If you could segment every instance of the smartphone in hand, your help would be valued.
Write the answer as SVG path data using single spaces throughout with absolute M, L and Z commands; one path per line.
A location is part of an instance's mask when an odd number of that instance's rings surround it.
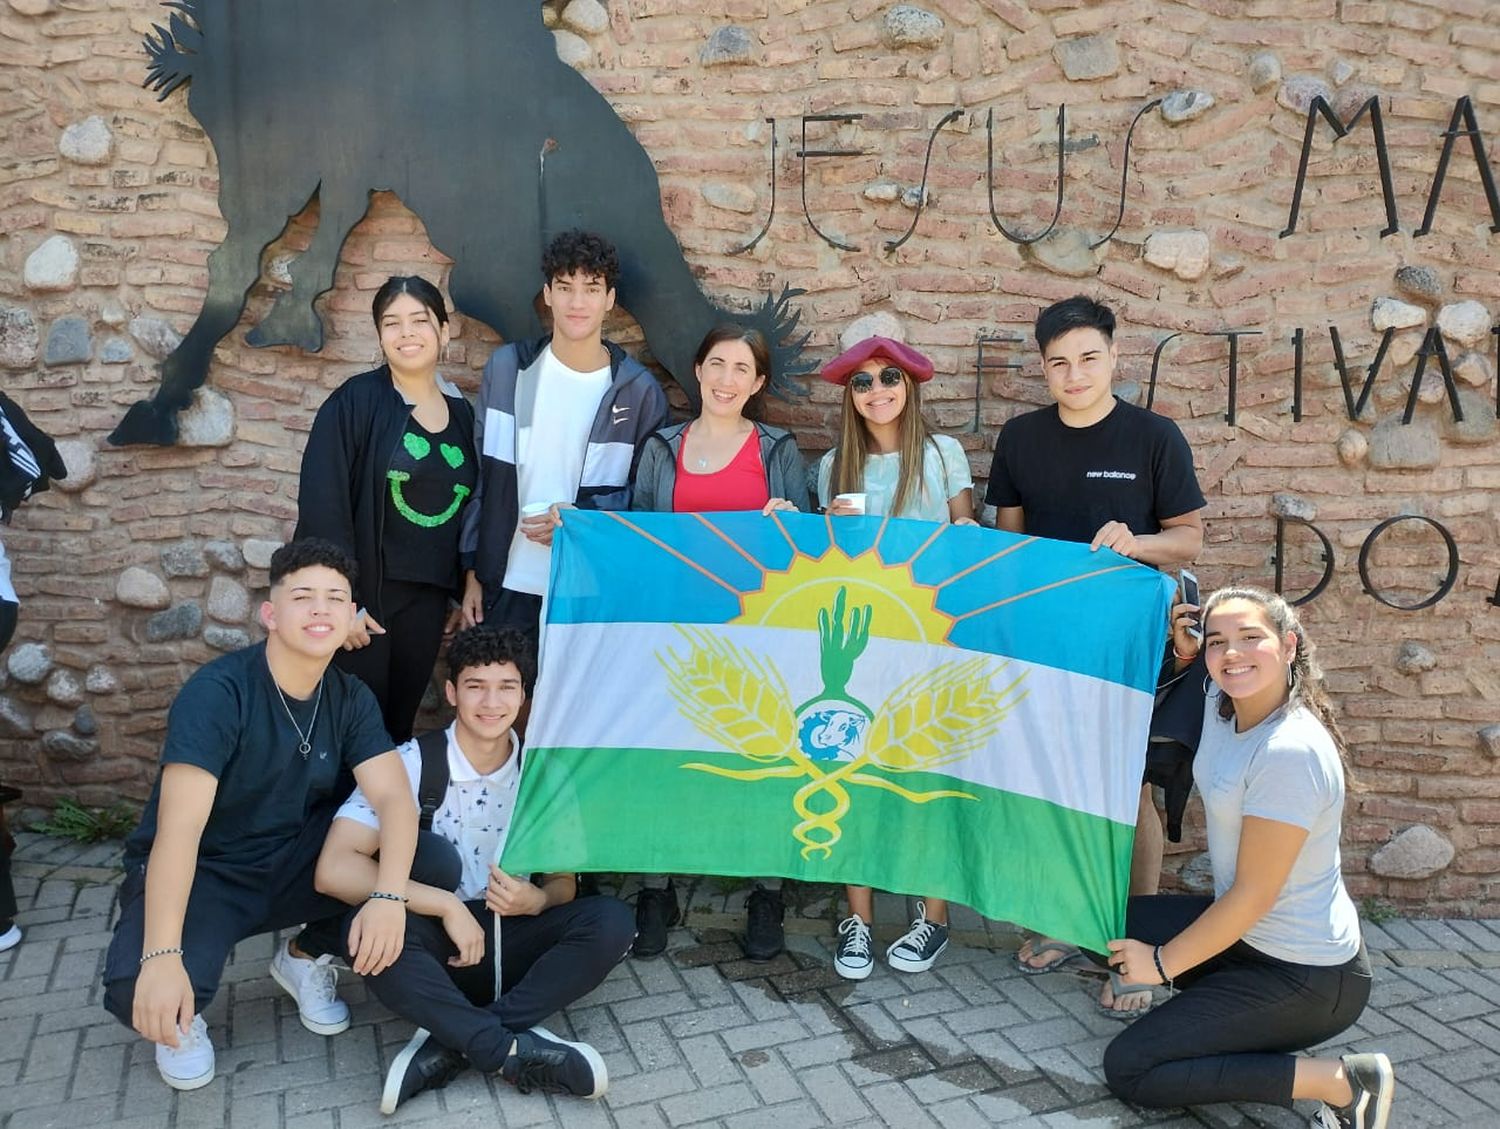
M 1201 607 L 1199 583 L 1194 573 L 1185 568 L 1180 571 L 1180 582 L 1179 586 L 1180 602 Z M 1194 625 L 1188 629 L 1190 636 L 1201 642 L 1203 637 L 1201 609 L 1195 619 Z

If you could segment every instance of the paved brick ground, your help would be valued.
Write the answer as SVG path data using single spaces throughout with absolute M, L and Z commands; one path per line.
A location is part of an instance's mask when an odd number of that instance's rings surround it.
M 116 848 L 86 848 L 23 834 L 15 868 L 26 940 L 0 959 L 0 1129 L 115 1125 L 154 1129 L 353 1129 L 385 1123 L 416 1126 L 722 1127 L 781 1129 L 834 1125 L 945 1126 L 1298 1126 L 1309 1114 L 1256 1106 L 1217 1106 L 1163 1114 L 1130 1109 L 1107 1096 L 1098 1071 L 1103 1047 L 1119 1027 L 1092 1010 L 1093 981 L 1068 972 L 1026 979 L 1013 968 L 1014 932 L 971 916 L 956 919 L 957 941 L 928 975 L 900 976 L 880 965 L 870 980 L 851 986 L 832 974 L 828 946 L 834 912 L 825 891 L 801 890 L 785 956 L 766 966 L 741 960 L 733 933 L 743 895 L 707 879 L 692 889 L 687 927 L 676 930 L 665 959 L 622 964 L 599 989 L 557 1020 L 557 1028 L 596 1044 L 610 1067 L 612 1089 L 599 1104 L 515 1092 L 473 1072 L 383 1118 L 376 1103 L 384 1066 L 410 1033 L 346 974 L 342 989 L 355 1014 L 352 1030 L 331 1040 L 309 1034 L 265 971 L 274 940 L 262 935 L 237 947 L 223 990 L 207 1015 L 218 1050 L 218 1079 L 195 1094 L 173 1095 L 156 1076 L 149 1048 L 101 1011 L 98 975 L 112 920 Z M 1395 1123 L 1402 1127 L 1500 1125 L 1500 921 L 1393 921 L 1365 927 L 1380 966 L 1373 1005 L 1336 1047 L 1384 1049 L 1396 1060 L 1401 1087 Z M 899 898 L 884 898 L 881 926 L 889 936 L 905 912 Z

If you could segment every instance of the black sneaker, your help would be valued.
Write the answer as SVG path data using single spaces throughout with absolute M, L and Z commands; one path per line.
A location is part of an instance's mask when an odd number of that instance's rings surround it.
M 636 908 L 636 936 L 632 949 L 633 955 L 638 958 L 653 958 L 664 952 L 667 946 L 667 930 L 680 921 L 681 915 L 675 889 L 670 883 L 665 889 L 644 888 L 638 893 Z
M 1353 1091 L 1353 1100 L 1347 1107 L 1339 1108 L 1323 1103 L 1311 1122 L 1314 1129 L 1386 1129 L 1389 1122 L 1395 1086 L 1394 1071 L 1389 1059 L 1384 1053 L 1342 1055 L 1346 1076 Z
M 869 976 L 873 967 L 873 958 L 871 954 L 871 930 L 858 914 L 852 914 L 837 926 L 839 938 L 835 948 L 835 970 L 840 977 L 851 980 L 863 980 Z
M 461 1054 L 443 1046 L 433 1039 L 427 1030 L 418 1028 L 406 1046 L 396 1055 L 386 1076 L 379 1109 L 384 1114 L 393 1114 L 399 1105 L 424 1090 L 443 1088 L 468 1066 L 467 1059 Z
M 515 1051 L 506 1059 L 501 1071 L 502 1076 L 522 1093 L 534 1091 L 568 1093 L 592 1099 L 602 1096 L 608 1088 L 608 1073 L 601 1056 L 588 1044 L 564 1040 L 538 1025 L 517 1035 Z
M 747 899 L 747 926 L 743 948 L 747 959 L 758 962 L 771 961 L 784 950 L 784 929 L 783 925 L 785 910 L 781 892 L 768 890 L 757 884 Z
M 887 962 L 893 969 L 912 973 L 928 971 L 948 944 L 949 926 L 929 921 L 926 917 L 925 903 L 919 901 L 917 915 L 908 931 L 896 940 L 888 949 L 886 955 Z

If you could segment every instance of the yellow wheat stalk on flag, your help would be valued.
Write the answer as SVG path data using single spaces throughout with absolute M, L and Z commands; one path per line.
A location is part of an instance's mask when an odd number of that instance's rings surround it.
M 929 771 L 963 759 L 984 746 L 1026 694 L 1019 689 L 1024 673 L 997 690 L 992 684 L 1007 665 L 975 657 L 917 673 L 903 682 L 874 716 L 864 752 L 825 771 L 799 748 L 797 717 L 784 679 L 769 662 L 702 628 L 679 626 L 678 630 L 691 645 L 685 658 L 674 651 L 657 657 L 666 670 L 669 688 L 682 716 L 711 741 L 764 767 L 738 770 L 694 761 L 681 767 L 747 782 L 772 778 L 808 779 L 793 795 L 792 807 L 800 819 L 792 831 L 807 859 L 817 852 L 826 859 L 843 833 L 838 823 L 852 806 L 847 785 L 881 788 L 919 805 L 943 798 L 974 800 L 978 798 L 960 790 L 914 791 L 881 775 Z

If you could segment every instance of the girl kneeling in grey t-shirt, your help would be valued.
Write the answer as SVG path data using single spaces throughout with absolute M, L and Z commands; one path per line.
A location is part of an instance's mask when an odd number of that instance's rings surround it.
M 1203 608 L 1205 661 L 1219 693 L 1210 694 L 1193 774 L 1204 801 L 1215 897 L 1170 895 L 1130 898 L 1125 939 L 1109 943 L 1118 992 L 1164 983 L 1183 989 L 1162 1006 L 1142 1016 L 1105 1050 L 1106 1083 L 1117 1096 L 1142 1106 L 1163 1107 L 1241 1100 L 1290 1106 L 1294 1099 L 1320 1100 L 1314 1124 L 1329 1129 L 1384 1129 L 1388 1124 L 1395 1077 L 1384 1054 L 1356 1054 L 1325 1060 L 1291 1054 L 1329 1039 L 1353 1025 L 1368 1001 L 1371 974 L 1356 912 L 1342 880 L 1339 843 L 1345 786 L 1339 739 L 1306 633 L 1286 601 L 1259 588 L 1235 587 L 1214 592 Z M 1192 605 L 1179 605 L 1172 610 L 1173 644 L 1180 668 L 1195 658 L 1200 644 L 1187 630 L 1198 617 Z

